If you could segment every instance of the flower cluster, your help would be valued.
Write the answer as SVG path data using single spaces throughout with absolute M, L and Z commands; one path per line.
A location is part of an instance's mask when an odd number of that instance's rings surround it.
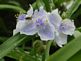
M 58 45 L 58 46 L 62 47 L 62 45 L 67 43 L 67 35 L 73 35 L 75 29 L 74 22 L 69 19 L 65 19 L 63 20 L 59 14 L 58 11 L 58 9 L 56 9 L 51 12 L 46 12 L 42 6 L 38 9 L 34 10 L 33 9 L 31 5 L 30 8 L 27 12 L 28 13 L 19 15 L 19 17 L 17 19 L 17 23 L 16 28 L 13 32 L 13 34 L 15 34 L 19 32 L 20 32 L 20 34 L 32 35 L 37 34 L 39 35 L 41 40 L 46 40 L 44 41 L 51 40 L 55 40 L 55 41 Z

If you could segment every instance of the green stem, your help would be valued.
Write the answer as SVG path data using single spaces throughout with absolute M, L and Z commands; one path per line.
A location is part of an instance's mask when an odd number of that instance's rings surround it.
M 45 55 L 45 61 L 46 61 L 49 56 L 50 47 L 52 43 L 52 41 L 48 41 L 46 46 Z

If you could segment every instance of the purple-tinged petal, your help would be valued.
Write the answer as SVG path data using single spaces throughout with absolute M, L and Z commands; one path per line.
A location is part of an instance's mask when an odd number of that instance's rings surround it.
M 42 5 L 39 9 L 39 16 L 46 16 L 47 14 L 47 13 L 43 7 Z
M 18 21 L 16 26 L 16 30 L 17 29 L 21 30 L 25 25 L 26 27 L 26 21 Z
M 67 43 L 67 35 L 66 35 L 62 33 L 58 33 L 60 34 L 55 36 L 55 41 L 59 47 L 63 47 L 61 46 Z
M 36 26 L 40 26 L 44 25 L 44 23 L 43 19 L 38 18 L 35 23 L 36 23 Z
M 54 30 L 55 30 L 53 25 L 51 24 L 45 24 L 39 27 L 38 28 L 39 32 L 38 30 L 38 35 L 39 35 L 41 40 L 45 40 L 45 41 L 49 40 L 53 40 L 54 38 Z
M 50 22 L 56 27 L 58 27 L 61 23 L 62 19 L 58 12 L 58 9 L 53 10 L 51 13 L 49 13 L 48 17 Z
M 36 18 L 39 16 L 38 11 L 39 10 L 35 10 L 33 16 L 31 17 Z
M 14 35 L 19 32 L 25 27 L 23 26 L 27 26 L 26 25 L 25 21 L 18 21 L 16 27 L 15 31 L 14 29 L 13 31 L 13 35 Z
M 20 34 L 33 35 L 37 33 L 37 30 L 36 25 L 32 20 L 31 22 L 26 24 L 26 25 L 20 32 Z
M 17 19 L 18 21 L 22 21 L 26 20 L 26 14 L 20 14 Z
M 44 10 L 42 6 L 41 6 L 39 10 L 40 11 L 36 10 L 34 12 L 33 18 L 42 18 L 46 16 L 47 16 L 47 12 Z
M 65 34 L 67 35 L 71 35 L 74 34 L 75 28 L 74 22 L 69 19 L 65 19 L 65 21 L 64 19 L 59 28 L 59 32 L 60 31 Z

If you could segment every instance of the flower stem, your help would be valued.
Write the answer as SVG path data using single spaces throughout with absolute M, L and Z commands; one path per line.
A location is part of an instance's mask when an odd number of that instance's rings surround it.
M 46 46 L 45 55 L 45 61 L 46 61 L 49 56 L 50 47 L 53 41 L 48 41 Z

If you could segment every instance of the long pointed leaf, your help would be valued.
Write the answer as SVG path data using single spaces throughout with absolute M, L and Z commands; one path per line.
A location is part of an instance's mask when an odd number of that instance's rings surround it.
M 65 46 L 59 50 L 49 57 L 47 61 L 66 61 L 72 56 L 76 53 L 81 49 L 81 34 L 80 36 L 70 42 Z
M 16 35 L 14 36 L 13 36 L 6 41 L 1 44 L 0 47 L 0 58 L 4 57 L 6 54 L 7 54 L 14 48 L 27 37 L 23 35 Z
M 9 9 L 13 9 L 17 11 L 22 13 L 26 13 L 26 11 L 22 8 L 18 6 L 11 5 L 5 4 L 0 4 L 0 9 L 4 9 L 8 8 Z
M 72 15 L 78 8 L 81 3 L 81 0 L 75 0 L 75 1 L 72 6 L 71 6 L 69 10 L 67 10 L 67 11 L 66 14 L 67 12 L 66 17 L 69 18 L 72 16 Z

